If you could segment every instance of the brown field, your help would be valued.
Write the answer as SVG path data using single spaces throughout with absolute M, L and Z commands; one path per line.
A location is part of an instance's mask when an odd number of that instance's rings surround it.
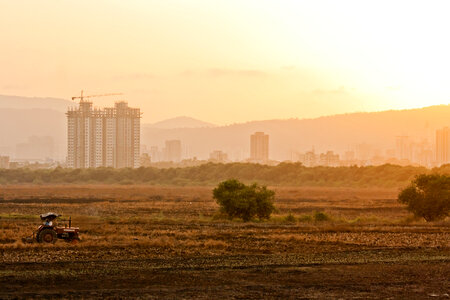
M 4 186 L 0 188 L 0 298 L 125 298 L 129 297 L 152 298 L 414 298 L 450 298 L 450 220 L 431 223 L 416 220 L 396 201 L 397 189 L 309 188 L 275 188 L 277 213 L 268 221 L 244 223 L 238 220 L 228 220 L 217 212 L 218 208 L 211 196 L 211 187 L 161 187 L 108 185 L 62 186 Z M 23 244 L 21 238 L 30 234 L 40 223 L 38 214 L 51 211 L 72 217 L 73 224 L 80 227 L 82 242 L 74 246 L 59 240 L 55 245 Z M 319 221 L 314 219 L 314 212 L 325 212 L 329 220 Z M 286 218 L 290 213 L 295 219 Z

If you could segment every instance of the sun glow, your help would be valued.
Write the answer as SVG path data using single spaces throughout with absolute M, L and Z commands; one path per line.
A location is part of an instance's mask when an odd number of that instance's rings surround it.
M 0 26 L 3 30 L 0 45 L 2 49 L 0 77 L 0 93 L 30 96 L 48 96 L 68 98 L 81 89 L 93 92 L 124 91 L 131 105 L 142 106 L 145 121 L 153 121 L 178 115 L 190 115 L 215 123 L 227 123 L 252 119 L 306 117 L 355 111 L 409 108 L 449 102 L 450 41 L 447 37 L 450 20 L 447 15 L 450 5 L 447 1 L 420 2 L 390 1 L 367 2 L 363 1 L 171 1 L 158 2 L 148 1 L 89 1 L 67 2 L 44 0 L 42 1 L 0 2 Z M 103 100 L 97 105 L 111 105 Z M 244 114 L 236 113 L 237 105 Z

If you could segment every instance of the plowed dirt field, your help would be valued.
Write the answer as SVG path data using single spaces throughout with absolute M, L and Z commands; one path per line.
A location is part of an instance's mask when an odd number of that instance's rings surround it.
M 269 221 L 244 223 L 238 220 L 229 220 L 218 214 L 209 187 L 83 186 L 9 186 L 0 188 L 0 298 L 161 298 L 168 299 L 189 298 L 220 299 L 225 298 L 256 299 L 267 298 L 298 299 L 347 298 L 382 299 L 450 299 L 450 221 L 427 223 L 420 220 L 413 220 L 405 208 L 395 201 L 397 190 L 322 188 L 275 188 L 277 212 Z M 63 217 L 72 216 L 73 225 L 80 227 L 82 242 L 74 245 L 59 241 L 55 245 L 23 244 L 20 238 L 30 234 L 41 223 L 37 215 L 49 211 L 61 213 Z M 319 221 L 314 219 L 314 211 L 324 212 L 329 220 Z M 285 218 L 290 213 L 294 218 Z

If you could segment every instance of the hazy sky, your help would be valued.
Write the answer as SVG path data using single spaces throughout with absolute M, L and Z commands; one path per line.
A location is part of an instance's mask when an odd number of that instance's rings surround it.
M 144 122 L 152 122 L 181 115 L 185 115 L 220 124 L 262 119 L 309 117 L 347 112 L 419 107 L 450 102 L 450 17 L 450 1 L 285 1 L 243 0 L 205 1 L 137 0 L 122 1 L 106 0 L 67 1 L 61 0 L 0 0 L 0 94 L 70 98 L 83 89 L 88 93 L 123 92 L 129 103 L 142 109 Z M 97 106 L 110 105 L 117 97 L 95 99 Z

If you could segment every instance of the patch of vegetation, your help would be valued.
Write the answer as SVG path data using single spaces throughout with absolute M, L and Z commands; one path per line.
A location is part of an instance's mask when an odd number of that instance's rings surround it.
M 285 217 L 284 218 L 284 222 L 289 223 L 295 223 L 297 219 L 296 220 L 295 216 L 290 213 Z
M 275 192 L 257 184 L 247 185 L 235 179 L 231 179 L 220 183 L 213 191 L 213 197 L 219 205 L 222 212 L 224 212 L 230 218 L 241 218 L 246 222 L 257 216 L 260 220 L 269 219 L 271 214 L 275 209 L 273 204 Z
M 450 215 L 450 176 L 446 175 L 433 174 L 429 175 L 425 174 L 421 174 L 414 179 L 409 186 L 401 191 L 398 196 L 398 201 L 407 205 L 407 209 L 412 212 L 415 216 L 424 218 L 428 222 L 437 220 L 441 220 Z
M 315 211 L 313 215 L 314 221 L 322 222 L 323 221 L 327 221 L 331 219 L 326 213 L 322 212 Z

